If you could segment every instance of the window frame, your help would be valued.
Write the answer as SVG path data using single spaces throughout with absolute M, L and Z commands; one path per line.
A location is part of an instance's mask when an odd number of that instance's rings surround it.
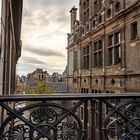
M 121 4 L 118 0 L 118 2 L 116 2 L 114 8 L 115 6 L 115 13 L 118 13 L 121 9 Z
M 76 70 L 78 69 L 78 51 L 74 51 L 74 52 L 73 56 L 74 54 L 73 59 L 73 69 Z
M 87 46 L 83 48 L 83 54 L 82 58 L 83 56 L 82 61 L 82 68 L 85 69 L 89 69 L 89 48 L 90 48 L 88 44 Z
M 121 63 L 121 56 L 122 58 L 121 51 L 121 31 L 117 31 L 113 33 L 108 35 L 108 47 L 107 46 L 108 52 L 108 66 L 115 65 L 117 65 Z M 112 43 L 110 43 L 110 39 L 109 38 L 112 37 Z M 115 37 L 118 35 L 119 38 Z M 116 41 L 117 40 L 119 41 Z
M 93 59 L 93 63 L 92 67 L 94 68 L 98 68 L 103 67 L 103 40 L 101 37 L 100 39 L 95 42 L 94 42 L 92 47 L 93 49 L 92 53 Z
M 138 25 L 137 21 L 135 21 L 131 23 L 131 40 L 136 40 L 138 36 Z M 134 26 L 136 23 L 136 27 Z M 136 32 L 133 31 L 135 30 Z M 135 28 L 136 29 L 134 29 L 134 28 Z

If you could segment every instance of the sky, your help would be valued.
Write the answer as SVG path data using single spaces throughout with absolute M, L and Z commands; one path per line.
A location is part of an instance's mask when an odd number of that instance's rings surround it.
M 21 56 L 19 59 L 17 66 L 17 74 L 22 75 L 27 75 L 27 74 L 32 72 L 37 68 L 42 68 L 43 70 L 47 70 L 50 74 L 54 72 L 58 72 L 62 74 L 65 69 L 67 62 L 67 49 L 66 51 L 67 43 L 67 35 L 70 31 L 70 12 L 69 14 L 70 9 L 74 6 L 78 7 L 78 0 L 24 0 L 23 5 L 22 31 L 21 39 L 22 41 L 22 49 Z

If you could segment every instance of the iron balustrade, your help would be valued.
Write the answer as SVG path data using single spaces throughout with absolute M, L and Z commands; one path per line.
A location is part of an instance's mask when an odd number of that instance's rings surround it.
M 4 95 L 0 96 L 0 105 L 1 119 L 2 121 L 0 127 L 0 140 L 140 140 L 140 94 L 136 93 L 114 94 L 91 94 L 83 93 L 85 94 L 77 93 L 71 93 L 63 94 L 35 95 Z

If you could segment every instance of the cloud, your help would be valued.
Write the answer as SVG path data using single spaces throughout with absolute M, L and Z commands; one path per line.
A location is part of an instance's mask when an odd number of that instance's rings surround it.
M 21 57 L 18 62 L 17 73 L 20 75 L 27 75 L 27 74 L 32 72 L 37 68 L 41 68 L 42 66 L 42 68 L 46 65 L 45 62 L 41 61 L 34 57 L 27 57 L 23 56 L 25 57 Z
M 64 55 L 60 52 L 55 51 L 57 50 L 43 49 L 44 48 L 40 49 L 40 47 L 37 49 L 29 47 L 27 47 L 23 50 L 28 51 L 34 54 L 36 54 L 42 56 L 47 56 L 45 57 L 49 56 L 53 56 L 64 57 Z
M 21 60 L 21 57 L 18 63 L 17 71 L 19 75 L 28 75 L 26 74 L 31 73 L 38 68 L 42 68 L 44 70 L 48 71 L 49 74 L 50 72 L 50 74 L 54 72 L 58 72 L 60 73 L 64 72 L 62 70 L 62 66 L 61 64 L 57 64 L 55 65 L 51 63 L 39 61 L 40 60 L 36 60 L 36 58 L 28 57 L 23 57 Z
M 26 3 L 26 5 L 32 5 L 33 10 L 34 9 L 38 9 L 40 7 L 44 8 L 52 6 L 55 7 L 60 7 L 60 6 L 62 7 L 60 8 L 65 7 L 72 5 L 78 1 L 76 0 L 24 0 L 24 3 Z
M 28 64 L 38 65 L 45 64 L 44 62 L 37 59 L 33 57 L 22 57 L 21 63 Z M 27 68 L 27 65 L 26 66 Z
M 18 72 L 21 76 L 22 73 L 25 74 L 32 72 L 37 68 L 41 68 L 46 70 L 49 72 L 63 72 L 65 68 L 67 60 L 66 57 L 67 54 L 65 49 L 67 45 L 67 38 L 66 34 L 71 31 L 70 30 L 70 15 L 69 11 L 73 5 L 78 5 L 78 1 L 76 0 L 24 0 L 23 5 L 23 9 L 22 30 L 22 55 L 18 63 Z
M 24 23 L 23 27 L 24 26 L 28 27 L 27 26 L 34 28 L 36 25 L 36 27 L 40 26 L 42 26 L 40 27 L 45 26 L 46 28 L 53 24 L 59 28 L 63 28 L 64 24 L 65 25 L 69 26 L 69 18 L 65 11 L 62 9 L 52 9 L 52 7 L 48 7 L 47 9 L 42 10 L 32 11 L 30 15 L 26 16 L 23 17 Z M 54 11 L 52 12 L 49 11 Z

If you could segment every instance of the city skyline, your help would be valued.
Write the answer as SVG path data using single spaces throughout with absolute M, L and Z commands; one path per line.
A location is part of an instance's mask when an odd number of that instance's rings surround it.
M 23 9 L 22 30 L 21 32 L 22 36 L 22 49 L 21 56 L 19 59 L 17 67 L 17 74 L 20 75 L 26 75 L 31 72 L 35 70 L 37 68 L 41 68 L 48 71 L 50 73 L 57 72 L 61 73 L 64 71 L 67 64 L 67 49 L 66 51 L 67 43 L 67 35 L 70 31 L 70 14 L 69 12 L 72 6 L 77 6 L 79 1 L 75 0 L 70 0 L 72 1 L 64 0 L 58 0 L 60 1 L 54 0 L 34 0 L 27 1 L 29 0 L 24 0 L 23 5 Z

